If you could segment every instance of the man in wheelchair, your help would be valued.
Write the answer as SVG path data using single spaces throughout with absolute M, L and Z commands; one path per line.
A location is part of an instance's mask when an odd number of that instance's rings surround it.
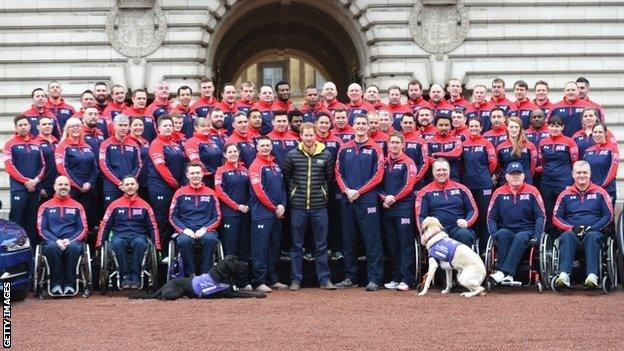
M 87 230 L 85 210 L 82 205 L 70 197 L 70 180 L 65 176 L 60 176 L 55 179 L 54 187 L 55 193 L 52 199 L 42 204 L 39 208 L 38 212 L 37 229 L 43 240 L 43 247 L 42 251 L 48 262 L 50 270 L 50 282 L 52 287 L 50 291 L 51 295 L 74 295 L 76 291 L 76 267 L 83 252 L 83 242 L 86 237 Z
M 212 266 L 214 253 L 218 243 L 216 230 L 221 220 L 220 206 L 215 192 L 203 184 L 203 166 L 198 163 L 189 163 L 186 168 L 186 176 L 189 180 L 189 184 L 177 190 L 173 196 L 170 208 L 170 221 L 177 235 L 175 240 L 181 255 L 187 276 L 196 273 L 194 254 L 194 247 L 197 243 L 201 248 L 200 274 L 208 273 Z
M 496 283 L 510 284 L 514 282 L 514 276 L 518 266 L 531 239 L 539 240 L 544 229 L 545 221 L 545 212 L 542 198 L 538 190 L 533 186 L 524 182 L 523 166 L 517 162 L 513 162 L 508 165 L 505 174 L 506 184 L 497 189 L 492 196 L 488 211 L 487 220 L 488 229 L 496 246 L 498 263 L 495 271 L 490 276 Z
M 559 238 L 560 242 L 560 252 L 559 256 L 560 272 L 555 282 L 558 287 L 570 287 L 570 276 L 577 248 L 582 243 L 584 248 L 586 264 L 586 277 L 584 285 L 589 288 L 598 288 L 598 278 L 600 262 L 600 253 L 603 234 L 602 231 L 607 228 L 613 217 L 613 210 L 610 197 L 604 189 L 590 181 L 591 173 L 589 164 L 585 161 L 576 161 L 573 167 L 572 173 L 574 184 L 568 187 L 559 195 L 554 209 L 553 224 L 559 229 L 563 231 Z
M 102 240 L 109 240 L 118 264 L 119 273 L 121 277 L 121 288 L 137 288 L 141 287 L 140 278 L 140 273 L 143 258 L 148 247 L 148 237 L 151 237 L 157 250 L 160 250 L 160 239 L 154 213 L 149 204 L 137 195 L 139 185 L 137 179 L 131 175 L 127 175 L 122 180 L 122 186 L 123 196 L 110 204 L 107 209 L 101 223 L 97 238 L 96 247 L 102 247 Z M 132 248 L 132 255 L 129 260 L 128 253 L 128 248 Z

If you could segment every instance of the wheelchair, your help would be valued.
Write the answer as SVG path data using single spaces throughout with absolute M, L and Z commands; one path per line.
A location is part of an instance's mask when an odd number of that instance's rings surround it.
M 171 238 L 168 245 L 168 258 L 166 280 L 168 282 L 173 279 L 183 278 L 198 273 L 196 272 L 189 272 L 185 269 L 182 257 L 180 252 L 177 248 L 176 238 L 182 234 L 174 233 Z M 221 242 L 218 238 L 216 243 L 213 263 L 214 267 L 218 262 L 224 258 L 224 250 Z M 194 247 L 194 256 L 196 260 L 196 266 L 199 270 L 200 266 L 198 260 L 201 255 L 199 251 L 200 245 L 196 244 Z
M 35 295 L 42 299 L 49 297 L 70 297 L 78 294 L 82 289 L 82 297 L 87 298 L 90 296 L 92 289 L 92 279 L 91 256 L 89 246 L 83 242 L 83 252 L 78 261 L 75 269 L 76 279 L 73 294 L 52 294 L 50 284 L 50 268 L 47 257 L 42 252 L 43 248 L 43 244 L 38 244 L 35 250 L 34 263 L 34 273 L 33 282 Z
M 121 283 L 122 278 L 119 270 L 119 266 L 116 255 L 112 249 L 109 238 L 103 240 L 102 245 L 98 251 L 100 262 L 99 287 L 102 295 L 106 295 L 107 291 L 122 290 Z M 140 283 L 139 290 L 146 288 L 150 291 L 155 291 L 158 282 L 157 278 L 158 272 L 158 258 L 155 246 L 150 238 L 147 238 L 148 243 L 148 247 L 143 257 L 140 270 Z M 127 251 L 131 254 L 131 249 Z
M 539 254 L 541 246 L 541 241 L 539 242 L 535 239 L 530 239 L 528 249 L 525 253 L 526 259 L 520 261 L 517 271 L 527 272 L 528 276 L 527 283 L 525 284 L 521 281 L 515 281 L 510 284 L 506 283 L 502 283 L 498 284 L 489 277 L 489 274 L 493 273 L 498 262 L 497 255 L 497 251 L 494 239 L 490 236 L 487 243 L 485 254 L 486 282 L 486 288 L 488 292 L 492 291 L 497 285 L 508 286 L 534 286 L 540 295 L 544 290 L 545 283 L 542 279 L 541 260 L 540 263 L 540 270 L 538 271 L 536 267 L 536 261 L 540 258 Z
M 620 282 L 624 287 L 624 279 L 622 279 L 624 276 L 624 212 L 621 212 L 618 218 L 616 230 L 615 235 L 618 250 L 618 254 L 616 260 L 618 277 L 620 277 Z
M 599 287 L 606 295 L 610 293 L 617 288 L 618 276 L 616 258 L 618 250 L 614 239 L 609 235 L 603 233 L 599 258 L 600 256 L 599 273 Z M 552 234 L 545 233 L 542 237 L 542 241 L 540 255 L 540 263 L 544 263 L 545 267 L 543 276 L 549 283 L 549 287 L 556 292 L 562 292 L 566 288 L 558 287 L 555 283 L 558 275 L 560 264 L 559 260 L 560 248 L 560 241 L 559 237 Z M 583 247 L 579 245 L 573 266 L 575 268 L 580 266 L 579 254 L 584 257 Z

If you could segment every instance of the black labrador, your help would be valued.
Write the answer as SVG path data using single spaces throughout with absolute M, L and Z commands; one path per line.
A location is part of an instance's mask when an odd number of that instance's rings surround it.
M 175 300 L 182 297 L 195 298 L 265 298 L 267 294 L 249 291 L 234 290 L 233 286 L 235 282 L 245 278 L 248 273 L 248 265 L 233 255 L 227 255 L 219 262 L 208 273 L 193 277 L 175 279 L 168 282 L 155 292 L 151 294 L 141 294 L 130 296 L 131 299 L 150 299 Z

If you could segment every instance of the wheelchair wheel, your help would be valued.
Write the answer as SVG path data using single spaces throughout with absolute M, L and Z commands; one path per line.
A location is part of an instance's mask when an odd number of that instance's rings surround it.
M 89 246 L 85 244 L 84 247 L 84 251 L 82 257 L 82 261 L 80 264 L 80 268 L 82 276 L 83 282 L 83 291 L 82 296 L 86 298 L 90 296 L 92 288 L 92 281 L 93 277 L 92 273 L 91 260 L 90 250 Z
M 496 285 L 496 284 L 491 277 L 486 277 L 486 288 L 487 292 L 491 292 L 494 288 Z
M 106 294 L 108 288 L 109 278 L 108 274 L 109 260 L 110 260 L 108 252 L 108 242 L 104 241 L 100 249 L 100 267 L 99 286 L 101 294 L 104 295 Z
M 158 283 L 158 257 L 155 245 L 150 242 L 148 249 L 149 250 L 148 265 L 149 273 L 150 273 L 148 281 L 148 291 L 155 291 L 155 288 Z
M 41 244 L 38 244 L 35 249 L 34 262 L 33 273 L 34 271 L 33 278 L 33 290 L 37 295 L 38 293 L 39 286 L 38 282 L 40 281 L 40 279 L 37 273 L 38 273 L 39 265 L 39 257 L 41 254 Z
M 612 290 L 612 282 L 611 278 L 607 275 L 603 277 L 602 282 L 602 289 L 604 294 L 610 294 Z
M 34 272 L 35 289 L 34 290 L 35 294 L 41 299 L 47 298 L 49 295 L 48 291 L 49 281 L 49 269 L 46 258 L 41 252 L 41 245 L 38 245 L 39 253 L 36 257 L 35 262 L 35 266 L 36 268 Z
M 417 285 L 421 285 L 420 284 L 423 274 L 423 250 L 421 245 L 420 244 L 420 237 L 417 235 L 414 240 L 415 258 L 415 269 L 414 280 Z
M 168 255 L 169 261 L 168 259 L 167 267 L 166 282 L 169 282 L 173 273 L 174 267 L 175 265 L 174 260 L 176 259 L 175 238 L 177 234 L 173 236 L 169 242 L 168 247 Z
M 606 248 L 605 252 L 606 256 L 603 258 L 606 260 L 607 270 L 607 274 L 609 278 L 610 276 L 613 290 L 617 289 L 618 276 L 617 257 L 617 251 L 615 243 L 613 239 L 609 237 L 606 242 Z
M 553 291 L 558 292 L 563 292 L 565 289 L 565 287 L 556 285 L 557 275 L 553 276 L 550 282 L 550 285 Z
M 535 284 L 537 292 L 540 294 L 543 293 L 543 286 L 541 282 L 542 281 L 537 281 Z
M 550 284 L 554 274 L 552 258 L 554 247 L 554 243 L 552 237 L 544 232 L 540 240 L 539 253 L 539 261 L 540 279 L 542 284 L 545 288 L 549 288 L 551 286 Z
M 496 264 L 495 250 L 494 243 L 492 238 L 491 236 L 488 240 L 486 248 L 485 257 L 485 262 L 486 274 L 490 274 L 493 273 L 495 264 Z

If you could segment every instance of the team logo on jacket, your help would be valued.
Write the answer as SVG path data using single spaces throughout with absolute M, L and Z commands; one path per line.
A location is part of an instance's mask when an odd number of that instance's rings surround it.
M 210 196 L 201 196 L 200 198 L 200 202 L 210 202 Z
M 519 199 L 522 200 L 530 200 L 530 195 L 526 194 L 522 194 L 524 195 L 520 195 Z
M 597 194 L 588 194 L 586 197 L 587 200 L 591 200 L 590 199 L 596 200 L 597 198 Z
M 135 215 L 142 215 L 143 213 L 143 209 L 132 209 L 132 213 L 133 217 Z
M 372 155 L 373 150 L 371 149 L 366 149 L 362 150 L 363 155 L 364 154 L 367 154 Z
M 76 212 L 76 209 L 71 208 L 67 208 L 69 209 L 66 209 L 65 213 L 68 214 L 74 214 L 75 216 Z
M 367 213 L 369 214 L 373 214 L 378 212 L 377 211 L 376 207 L 368 207 L 367 209 Z
M 460 195 L 460 191 L 456 189 L 452 190 L 450 190 L 449 193 L 451 195 Z
M 411 223 L 411 222 L 410 218 L 401 218 L 401 224 L 406 224 L 406 225 Z
M 191 200 L 191 196 L 185 196 L 184 199 L 186 201 L 190 201 Z

